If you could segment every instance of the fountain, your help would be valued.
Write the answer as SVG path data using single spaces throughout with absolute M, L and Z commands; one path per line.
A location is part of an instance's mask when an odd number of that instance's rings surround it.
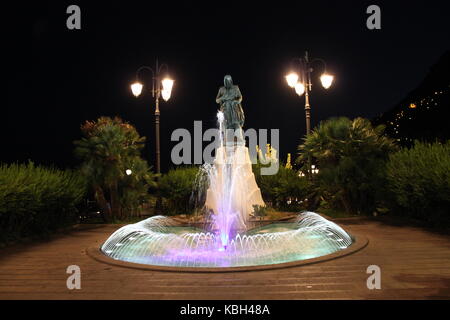
M 113 233 L 101 247 L 101 253 L 116 260 L 154 266 L 189 268 L 221 268 L 275 265 L 311 259 L 342 251 L 352 245 L 354 239 L 344 230 L 336 224 L 313 212 L 301 212 L 295 220 L 288 223 L 274 223 L 251 229 L 248 223 L 252 216 L 254 205 L 265 206 L 254 176 L 249 155 L 242 132 L 244 116 L 241 104 L 242 96 L 238 87 L 232 83 L 231 76 L 225 76 L 225 86 L 220 88 L 216 101 L 221 107 L 217 115 L 220 135 L 220 141 L 213 164 L 206 164 L 201 167 L 200 174 L 207 177 L 206 200 L 204 206 L 211 213 L 212 223 L 204 229 L 182 225 L 173 219 L 162 216 L 154 216 L 137 223 L 124 226 Z

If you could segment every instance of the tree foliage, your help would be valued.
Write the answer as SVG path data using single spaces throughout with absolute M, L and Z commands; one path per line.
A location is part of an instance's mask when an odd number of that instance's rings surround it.
M 385 165 L 390 152 L 394 151 L 397 147 L 391 139 L 383 135 L 384 126 L 373 127 L 369 120 L 361 118 L 351 120 L 344 117 L 339 118 L 333 118 L 323 122 L 309 135 L 305 138 L 303 144 L 298 146 L 299 156 L 296 161 L 302 165 L 305 171 L 311 162 L 319 167 L 319 173 L 313 176 L 313 181 L 317 187 L 321 197 L 333 205 L 344 209 L 349 213 L 368 213 L 376 208 L 379 191 L 383 189 L 385 182 Z
M 150 185 L 154 185 L 154 176 L 147 164 L 139 155 L 146 139 L 139 135 L 135 127 L 119 118 L 100 117 L 97 121 L 86 121 L 81 127 L 82 139 L 74 142 L 76 146 L 75 153 L 83 161 L 82 170 L 88 178 L 96 199 L 108 219 L 123 218 L 135 210 L 140 202 L 147 194 L 147 190 Z M 127 176 L 126 170 L 132 170 L 132 175 Z
M 414 217 L 434 223 L 445 223 L 448 227 L 450 220 L 450 140 L 443 144 L 439 143 L 430 144 L 417 141 L 411 149 L 404 148 L 390 156 L 387 166 L 387 171 L 388 189 L 392 197 L 393 202 L 392 213 Z

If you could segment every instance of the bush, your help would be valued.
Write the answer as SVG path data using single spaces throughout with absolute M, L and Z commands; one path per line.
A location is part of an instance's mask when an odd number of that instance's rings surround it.
M 261 175 L 260 164 L 253 166 L 253 172 L 254 172 L 257 184 L 261 191 L 262 196 L 267 205 L 279 210 L 292 211 L 297 211 L 305 208 L 300 202 L 301 201 L 306 198 L 309 192 L 309 187 L 307 179 L 304 177 L 299 177 L 297 172 L 294 170 L 285 168 L 285 166 L 281 165 L 276 175 Z
M 395 151 L 397 147 L 392 140 L 383 135 L 384 126 L 373 127 L 368 119 L 358 118 L 351 120 L 342 116 L 341 118 L 334 118 L 324 121 L 305 138 L 303 144 L 299 146 L 300 155 L 297 161 L 303 165 L 303 171 L 307 170 L 310 163 L 315 165 L 320 169 L 319 173 L 314 175 L 313 183 L 316 187 L 318 198 L 325 200 L 330 208 L 337 209 L 343 209 L 348 213 L 372 213 L 379 204 L 380 196 L 380 191 L 385 185 L 385 166 L 390 152 Z
M 86 186 L 85 179 L 77 172 L 36 166 L 31 162 L 27 164 L 0 165 L 0 242 L 4 242 L 17 239 L 22 237 L 43 235 L 62 227 L 72 224 L 76 221 L 76 207 L 82 200 L 86 192 Z
M 388 189 L 392 195 L 391 207 L 393 214 L 397 214 L 416 218 L 430 222 L 434 224 L 444 224 L 449 227 L 450 217 L 450 140 L 443 144 L 439 143 L 429 144 L 418 142 L 416 140 L 414 147 L 410 149 L 405 148 L 391 155 L 387 167 L 387 171 Z
M 193 189 L 195 179 L 199 170 L 198 167 L 180 167 L 171 170 L 166 174 L 162 175 L 158 185 L 160 193 L 163 198 L 164 213 L 168 215 L 183 214 L 192 214 L 194 211 L 194 206 L 190 203 L 190 199 Z

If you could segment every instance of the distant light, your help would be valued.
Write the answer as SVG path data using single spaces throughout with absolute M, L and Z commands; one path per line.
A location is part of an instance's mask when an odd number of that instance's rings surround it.
M 170 99 L 171 95 L 172 88 L 175 81 L 168 78 L 166 78 L 162 80 L 162 83 L 163 89 L 161 93 L 164 100 L 167 101 Z
M 303 83 L 299 83 L 295 84 L 295 91 L 299 96 L 303 95 L 303 94 L 305 91 L 305 85 L 304 87 Z
M 299 77 L 297 73 L 293 72 L 285 76 L 285 77 L 288 84 L 291 88 L 294 88 L 296 86 Z
M 414 109 L 416 108 L 416 104 L 412 103 L 409 105 L 409 108 Z
M 132 170 L 128 169 L 127 168 L 126 173 L 127 175 L 131 175 L 132 174 Z
M 335 77 L 329 74 L 323 73 L 320 78 L 322 85 L 325 89 L 329 89 L 327 88 L 331 87 L 334 78 Z
M 131 89 L 134 96 L 137 97 L 141 94 L 143 86 L 141 83 L 137 82 L 136 82 L 131 85 Z

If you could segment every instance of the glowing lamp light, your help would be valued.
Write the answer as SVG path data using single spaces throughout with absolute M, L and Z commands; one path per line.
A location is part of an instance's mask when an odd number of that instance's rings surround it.
M 413 103 L 411 103 L 409 107 L 409 108 L 414 109 L 416 108 L 416 105 Z
M 161 93 L 162 96 L 165 101 L 168 101 L 169 100 L 171 96 L 171 92 L 170 92 L 166 90 L 162 90 Z
M 334 77 L 332 75 L 324 73 L 320 78 L 322 85 L 325 89 L 329 89 L 327 88 L 331 87 Z
M 137 97 L 141 94 L 143 86 L 141 83 L 137 82 L 136 82 L 131 85 L 131 89 L 134 96 Z
M 167 101 L 170 99 L 172 89 L 174 81 L 168 78 L 165 78 L 162 82 L 163 89 L 161 93 L 164 100 Z
M 132 170 L 128 169 L 127 168 L 126 173 L 127 175 L 131 175 L 132 174 Z
M 295 73 L 291 73 L 286 76 L 285 77 L 288 84 L 291 88 L 294 88 L 298 81 L 299 75 Z
M 300 97 L 305 91 L 305 87 L 303 83 L 297 83 L 296 85 L 295 83 L 294 89 L 295 87 L 295 91 Z

